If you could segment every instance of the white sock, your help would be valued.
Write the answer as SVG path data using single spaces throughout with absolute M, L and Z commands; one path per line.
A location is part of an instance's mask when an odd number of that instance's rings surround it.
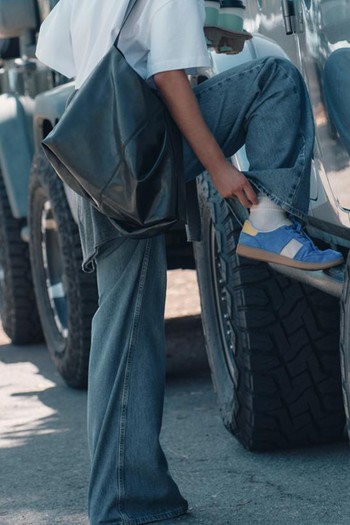
M 279 227 L 285 225 L 291 225 L 292 223 L 287 217 L 286 212 L 281 207 L 276 204 L 268 197 L 264 195 L 258 195 L 259 205 L 253 205 L 250 209 L 250 216 L 249 218 L 254 228 L 260 231 L 267 231 L 274 230 Z

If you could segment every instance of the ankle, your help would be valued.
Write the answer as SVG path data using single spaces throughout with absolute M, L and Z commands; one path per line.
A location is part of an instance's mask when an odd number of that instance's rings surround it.
M 285 211 L 268 197 L 264 195 L 260 195 L 258 198 L 260 202 L 250 208 L 250 215 L 249 219 L 253 227 L 259 231 L 271 231 L 283 226 L 287 226 L 292 224 L 290 220 L 289 220 Z

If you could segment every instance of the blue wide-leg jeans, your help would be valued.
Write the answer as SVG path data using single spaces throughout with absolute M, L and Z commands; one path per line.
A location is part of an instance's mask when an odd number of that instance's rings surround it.
M 122 239 L 109 222 L 85 201 L 78 199 L 79 226 L 86 270 L 94 262 L 97 270 L 99 306 L 93 320 L 88 396 L 88 437 L 91 459 L 91 473 L 89 493 L 89 515 L 91 525 L 142 524 L 177 516 L 186 512 L 187 504 L 169 473 L 167 463 L 159 442 L 163 406 L 165 371 L 164 306 L 166 283 L 165 241 L 163 236 L 145 240 Z M 314 137 L 312 113 L 304 84 L 297 70 L 286 60 L 269 58 L 251 62 L 225 72 L 197 86 L 194 90 L 206 122 L 228 158 L 245 143 L 250 167 L 246 174 L 258 190 L 267 195 L 289 212 L 303 218 L 307 212 L 309 201 L 309 176 Z M 188 145 L 184 143 L 185 180 L 195 178 L 203 169 Z
M 166 284 L 166 260 L 164 236 L 159 236 L 153 239 L 143 240 L 117 239 L 105 245 L 97 258 L 97 278 L 99 297 L 99 307 L 93 321 L 89 383 L 88 424 L 89 432 L 88 437 L 92 463 L 89 503 L 90 520 L 93 525 L 118 524 L 140 524 L 184 514 L 188 504 L 181 496 L 168 471 L 167 462 L 159 442 L 162 417 L 165 377 L 164 307 Z
M 231 157 L 241 147 L 245 144 L 250 169 L 245 174 L 258 191 L 267 195 L 286 211 L 302 219 L 306 217 L 309 205 L 310 176 L 311 160 L 314 142 L 314 126 L 311 106 L 304 82 L 298 71 L 290 62 L 283 59 L 270 58 L 254 61 L 226 71 L 195 87 L 194 91 L 204 119 L 227 157 Z M 191 180 L 204 170 L 188 145 L 184 142 L 184 163 L 186 180 Z

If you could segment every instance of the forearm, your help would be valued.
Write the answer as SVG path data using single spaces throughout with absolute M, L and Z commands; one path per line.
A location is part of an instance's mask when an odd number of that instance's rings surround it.
M 200 111 L 198 104 L 186 75 L 184 71 L 169 71 L 171 72 L 162 73 L 155 75 L 154 80 L 171 114 L 185 138 L 193 150 L 199 160 L 206 170 L 215 178 L 223 164 L 227 162 L 221 149 L 206 124 Z
M 180 130 L 201 163 L 211 176 L 213 182 L 219 193 L 225 198 L 236 196 L 245 207 L 249 207 L 258 201 L 254 190 L 245 176 L 240 172 L 227 160 L 203 118 L 198 104 L 184 70 L 178 70 L 156 74 L 154 79 L 163 99 Z

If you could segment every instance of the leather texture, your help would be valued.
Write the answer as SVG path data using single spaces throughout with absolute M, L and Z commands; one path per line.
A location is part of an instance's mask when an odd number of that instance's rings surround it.
M 115 44 L 71 100 L 61 119 L 42 143 L 46 155 L 60 178 L 77 193 L 90 200 L 97 209 L 108 217 L 121 234 L 135 238 L 149 237 L 161 233 L 179 221 L 185 222 L 185 186 L 182 164 L 182 137 L 160 97 L 129 65 Z

